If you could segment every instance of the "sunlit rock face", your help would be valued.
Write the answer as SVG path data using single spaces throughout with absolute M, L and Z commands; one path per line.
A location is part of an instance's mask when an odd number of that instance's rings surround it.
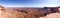
M 60 18 L 60 13 L 50 13 L 52 14 L 47 14 L 49 15 L 42 17 L 38 17 L 41 18 Z
M 0 11 L 0 18 L 2 18 L 2 11 Z
M 0 18 L 4 18 L 2 17 L 3 11 L 2 12 L 3 7 L 1 6 L 0 6 Z
M 60 8 L 58 9 L 59 11 L 60 13 Z
M 27 15 L 24 13 L 22 13 L 14 10 L 14 11 L 11 9 L 0 7 L 0 18 L 23 18 Z
M 50 9 L 47 9 L 47 11 L 45 9 L 44 10 L 43 9 L 42 10 L 40 8 L 39 9 L 38 8 L 34 9 L 34 8 L 31 8 L 31 9 L 27 8 L 26 9 L 23 8 L 23 9 L 12 8 L 10 9 L 10 8 L 4 8 L 4 7 L 0 7 L 0 18 L 50 18 L 51 17 L 51 18 L 58 18 L 58 16 L 60 16 L 60 14 L 59 13 L 52 13 L 50 14 Z M 53 9 L 52 10 L 53 10 Z M 47 15 L 46 14 L 47 14 Z M 46 16 L 45 15 L 46 15 Z M 57 16 L 56 16 L 57 15 Z M 60 17 L 59 17 L 60 18 Z
M 60 13 L 52 13 L 46 16 L 48 18 L 60 18 Z

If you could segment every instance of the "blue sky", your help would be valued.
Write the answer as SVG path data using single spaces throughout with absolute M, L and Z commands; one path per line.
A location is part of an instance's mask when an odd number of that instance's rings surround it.
M 2 5 L 6 7 L 55 7 L 60 5 L 60 0 L 0 0 L 0 5 Z

